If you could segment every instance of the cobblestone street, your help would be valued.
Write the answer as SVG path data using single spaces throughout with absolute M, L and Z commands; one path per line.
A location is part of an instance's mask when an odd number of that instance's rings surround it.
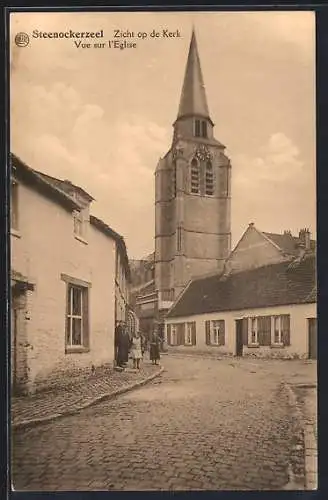
M 293 460 L 293 467 L 302 473 L 304 465 L 293 451 L 298 441 L 299 429 L 282 382 L 298 377 L 302 370 L 313 376 L 315 366 L 296 361 L 290 362 L 255 361 L 227 359 L 221 361 L 163 356 L 164 374 L 148 385 L 110 401 L 105 401 L 74 415 L 28 429 L 16 429 L 13 438 L 13 484 L 15 490 L 53 491 L 58 490 L 218 490 L 284 489 L 289 480 L 288 471 Z

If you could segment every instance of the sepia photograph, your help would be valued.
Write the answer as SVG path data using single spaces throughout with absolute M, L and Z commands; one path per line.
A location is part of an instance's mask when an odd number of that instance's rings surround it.
M 7 157 L 10 176 L 10 328 L 10 451 L 12 491 L 46 492 L 73 491 L 189 491 L 317 490 L 317 369 L 316 170 L 315 13 L 310 11 L 116 12 L 103 11 L 35 12 L 10 12 L 9 24 L 10 150 Z

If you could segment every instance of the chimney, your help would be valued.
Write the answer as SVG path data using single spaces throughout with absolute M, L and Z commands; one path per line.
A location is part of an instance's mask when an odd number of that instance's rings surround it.
M 305 250 L 305 251 L 309 251 L 311 248 L 311 234 L 308 228 L 304 228 L 299 231 L 299 238 L 300 242 Z

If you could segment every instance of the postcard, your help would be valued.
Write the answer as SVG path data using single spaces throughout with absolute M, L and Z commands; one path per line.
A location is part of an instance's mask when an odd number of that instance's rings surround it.
M 317 366 L 315 71 L 315 13 L 304 11 L 201 12 L 41 11 L 10 13 L 10 165 L 11 323 L 11 482 L 14 491 L 144 491 L 311 490 L 317 488 Z

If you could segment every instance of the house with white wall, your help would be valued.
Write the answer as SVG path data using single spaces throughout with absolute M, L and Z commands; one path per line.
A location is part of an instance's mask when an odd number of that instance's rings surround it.
M 316 304 L 316 267 L 314 246 L 305 229 L 297 239 L 286 232 L 284 240 L 296 239 L 295 244 L 283 249 L 268 236 L 260 232 L 251 225 L 227 260 L 227 264 L 223 272 L 193 279 L 189 283 L 168 312 L 166 319 L 166 340 L 171 349 L 187 352 L 198 351 L 228 355 L 291 358 L 317 358 Z M 307 243 L 302 241 L 303 236 L 307 238 Z
M 115 320 L 125 316 L 124 307 L 128 302 L 129 266 L 124 239 L 101 220 L 90 214 L 90 205 L 93 199 L 87 192 L 66 180 L 60 180 L 37 171 L 28 166 L 15 155 L 11 155 L 11 201 L 10 205 L 11 283 L 11 368 L 13 389 L 22 392 L 30 392 L 61 383 L 61 379 L 77 372 L 113 362 L 114 358 L 114 336 Z

